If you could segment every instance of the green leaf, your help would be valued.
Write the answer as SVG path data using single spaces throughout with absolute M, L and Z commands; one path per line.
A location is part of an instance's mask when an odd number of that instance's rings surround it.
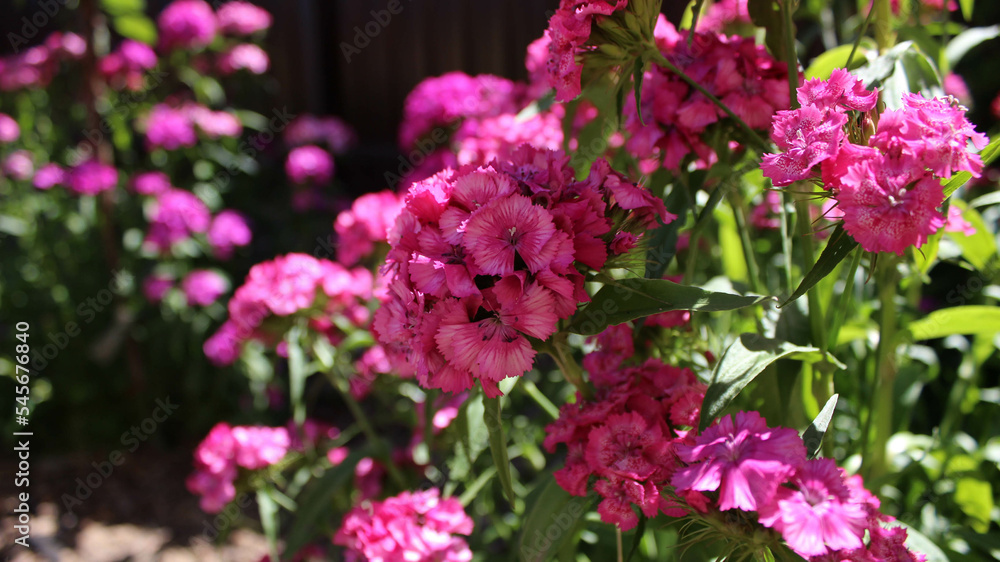
M 642 109 L 641 98 L 642 85 L 644 77 L 644 70 L 645 62 L 644 58 L 641 56 L 636 59 L 633 74 L 633 87 L 637 111 L 636 112 L 639 119 L 640 125 L 645 126 Z
M 142 14 L 146 8 L 146 4 L 144 0 L 101 0 L 100 5 L 102 10 L 112 16 L 119 16 L 133 14 Z
M 968 236 L 960 232 L 947 232 L 948 237 L 956 243 L 962 250 L 962 256 L 974 267 L 980 271 L 985 271 L 990 260 L 996 255 L 998 250 L 995 238 L 986 225 L 980 214 L 970 207 L 963 201 L 953 200 L 950 204 L 962 210 L 963 218 L 975 228 L 976 232 Z
M 713 370 L 708 388 L 703 401 L 699 426 L 699 432 L 704 430 L 731 402 L 736 396 L 768 366 L 779 359 L 794 356 L 820 361 L 824 357 L 818 348 L 794 345 L 780 340 L 769 339 L 757 334 L 744 333 L 726 350 Z
M 278 506 L 271 494 L 272 491 L 270 483 L 257 491 L 257 498 L 261 522 L 267 541 L 271 559 L 274 560 L 279 560 L 277 539 L 278 535 Z
M 989 530 L 992 510 L 994 505 L 993 500 L 993 492 L 990 483 L 976 478 L 966 477 L 957 480 L 954 497 L 956 502 L 963 512 L 972 519 L 972 528 L 980 533 L 985 533 Z
M 748 13 L 754 25 L 765 29 L 765 42 L 774 57 L 779 60 L 787 60 L 784 38 L 784 22 L 780 9 L 774 0 L 748 0 Z
M 848 44 L 839 46 L 823 53 L 816 57 L 805 71 L 805 78 L 814 79 L 828 80 L 833 70 L 837 68 L 844 68 L 854 45 Z M 854 69 L 863 65 L 866 59 L 865 55 L 870 50 L 876 48 L 873 41 L 864 37 L 861 42 L 851 64 Z
M 944 55 L 951 69 L 971 50 L 982 43 L 1000 36 L 1000 24 L 987 27 L 979 27 L 968 29 L 964 31 L 950 40 L 944 51 Z
M 946 199 L 958 189 L 967 183 L 973 176 L 968 172 L 964 171 L 953 175 L 951 179 L 944 183 L 944 193 Z M 979 154 L 984 166 L 988 166 L 1000 156 L 1000 134 L 997 138 L 993 139 Z
M 833 271 L 850 253 L 858 244 L 844 229 L 842 223 L 835 228 L 826 247 L 812 268 L 805 276 L 794 292 L 785 302 L 781 303 L 778 307 L 784 307 L 800 297 Z
M 918 341 L 945 337 L 953 334 L 990 336 L 1000 332 L 1000 307 L 980 305 L 969 305 L 936 310 L 925 317 L 909 323 L 906 331 L 914 341 Z
M 697 24 L 700 18 L 704 3 L 705 0 L 694 0 L 694 2 L 690 9 L 691 9 L 692 16 L 691 27 L 692 33 L 697 30 Z
M 646 526 L 648 519 L 644 514 L 640 513 L 639 516 L 639 522 L 634 532 L 632 544 L 624 561 L 625 562 L 631 562 L 638 549 L 646 529 Z
M 131 14 L 118 16 L 113 18 L 113 28 L 123 37 L 131 39 L 151 45 L 155 45 L 158 37 L 155 24 L 148 18 L 141 14 Z
M 593 502 L 592 498 L 571 496 L 554 479 L 551 474 L 546 474 L 525 501 L 527 505 L 518 546 L 519 559 L 525 562 L 546 562 L 553 559 L 554 555 L 571 542 L 578 524 L 583 522 L 585 516 Z
M 567 329 L 571 332 L 586 335 L 596 335 L 609 326 L 671 310 L 711 311 L 729 311 L 756 305 L 769 300 L 773 297 L 739 295 L 706 291 L 697 287 L 680 285 L 667 280 L 633 278 L 609 281 L 593 298 L 592 302 L 574 315 Z
M 457 435 L 456 451 L 448 461 L 449 475 L 451 481 L 462 481 L 468 477 L 476 460 L 488 444 L 488 433 L 485 424 L 478 422 L 484 418 L 483 393 L 476 393 L 468 399 L 460 410 L 458 415 L 449 427 L 449 431 L 455 431 Z
M 899 109 L 902 104 L 902 94 L 908 92 L 922 92 L 941 93 L 941 79 L 935 66 L 913 41 L 905 41 L 898 44 L 883 55 L 872 61 L 868 65 L 857 70 L 854 74 L 863 81 L 866 88 L 878 87 L 883 90 L 881 98 L 890 109 Z
M 665 195 L 664 199 L 666 207 L 672 213 L 676 214 L 678 218 L 668 224 L 660 226 L 654 231 L 645 235 L 650 238 L 645 277 L 658 280 L 663 277 L 664 273 L 676 254 L 676 247 L 680 232 L 684 227 L 692 203 L 691 193 L 696 193 L 704 183 L 707 174 L 703 169 L 687 174 L 688 184 L 684 185 L 678 181 L 672 185 L 669 193 Z M 659 170 L 653 177 L 651 184 L 655 186 L 660 173 L 666 174 L 664 170 Z
M 496 466 L 498 478 L 510 504 L 514 507 L 516 497 L 513 490 L 507 446 L 507 442 L 502 422 L 501 413 L 500 396 L 492 398 L 483 397 L 484 411 L 484 422 L 488 431 L 489 444 L 492 457 Z
M 974 5 L 974 0 L 959 0 L 959 2 L 963 17 L 965 21 L 971 21 L 973 13 Z
M 802 438 L 806 446 L 808 458 L 811 459 L 816 458 L 819 454 L 825 434 L 831 422 L 839 396 L 838 394 L 834 394 L 827 402 L 820 412 L 803 434 Z
M 333 499 L 337 491 L 352 480 L 357 463 L 364 458 L 372 455 L 371 449 L 367 446 L 353 452 L 341 463 L 328 469 L 318 478 L 313 480 L 303 491 L 292 525 L 285 538 L 285 552 L 290 556 L 296 553 L 309 542 L 323 533 L 323 529 L 319 528 L 319 522 L 330 520 L 333 515 Z
M 289 332 L 286 339 L 288 351 L 289 385 L 289 392 L 295 423 L 300 427 L 305 421 L 306 410 L 304 400 L 305 381 L 308 375 L 307 371 L 305 354 L 301 346 L 303 331 L 301 327 L 295 326 Z
M 722 253 L 723 272 L 732 282 L 747 282 L 749 278 L 748 267 L 734 213 L 732 208 L 728 206 L 720 206 L 715 209 L 714 215 L 719 226 L 718 235 L 718 243 Z

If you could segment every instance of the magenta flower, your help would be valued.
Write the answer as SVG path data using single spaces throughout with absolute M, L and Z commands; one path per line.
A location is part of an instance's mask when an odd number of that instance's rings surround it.
M 861 80 L 857 79 L 846 70 L 841 68 L 837 68 L 832 71 L 830 78 L 826 80 L 814 79 L 807 80 L 797 91 L 797 99 L 802 106 L 811 106 L 821 109 L 833 109 L 839 111 L 852 110 L 865 112 L 873 109 L 878 99 L 878 90 L 868 91 Z
M 207 207 L 198 197 L 191 193 L 180 189 L 170 189 L 158 195 L 150 217 L 150 226 L 145 242 L 161 253 L 168 252 L 175 243 L 188 238 L 193 234 L 206 232 L 210 224 L 211 214 Z
M 173 189 L 170 179 L 165 173 L 157 171 L 145 172 L 134 175 L 130 183 L 130 187 L 138 194 L 150 196 L 157 196 Z
M 578 303 L 589 298 L 582 291 L 582 277 L 575 264 L 600 270 L 609 256 L 609 244 L 620 231 L 642 232 L 662 220 L 672 220 L 660 200 L 616 174 L 603 160 L 596 163 L 588 179 L 578 182 L 563 154 L 524 146 L 513 153 L 512 160 L 474 169 L 447 170 L 411 186 L 405 205 L 389 235 L 389 289 L 385 305 L 376 312 L 374 328 L 387 352 L 398 364 L 412 366 L 421 385 L 457 391 L 469 388 L 477 379 L 492 396 L 499 392 L 495 384 L 505 377 L 522 375 L 535 355 L 528 338 L 546 339 L 554 332 L 556 321 L 574 313 Z
M 912 163 L 893 163 L 876 151 L 870 160 L 857 160 L 840 180 L 841 187 L 835 196 L 843 216 L 845 230 L 868 252 L 891 252 L 901 256 L 908 246 L 919 247 L 945 224 L 937 208 L 944 200 L 942 185 L 939 180 L 929 175 L 914 177 Z
M 346 561 L 382 560 L 389 562 L 469 562 L 473 557 L 465 540 L 455 535 L 469 535 L 473 529 L 473 521 L 465 513 L 460 503 L 454 498 L 441 499 L 437 488 L 419 492 L 405 492 L 383 501 L 365 501 L 347 514 L 332 541 L 346 548 Z
M 782 152 L 764 155 L 761 167 L 765 175 L 770 178 L 775 186 L 783 186 L 818 175 L 814 170 L 815 166 L 835 156 L 845 136 L 842 129 L 848 119 L 845 114 L 828 109 L 822 110 L 812 106 L 806 106 L 796 110 L 780 111 L 774 116 L 772 139 Z
M 66 179 L 66 171 L 60 166 L 54 163 L 50 163 L 43 166 L 36 171 L 33 180 L 34 187 L 41 190 L 47 190 L 57 185 L 64 184 Z
M 174 287 L 175 280 L 172 276 L 163 274 L 151 274 L 144 279 L 142 286 L 143 294 L 149 302 L 155 304 L 159 303 L 170 289 Z
M 191 120 L 205 136 L 211 139 L 217 139 L 221 137 L 238 137 L 242 132 L 242 123 L 234 114 L 224 111 L 214 111 L 197 104 L 190 104 L 183 108 L 188 114 Z
M 14 180 L 25 181 L 31 179 L 34 174 L 34 164 L 32 155 L 28 150 L 21 149 L 13 152 L 5 157 L 0 168 L 4 175 Z
M 613 2 L 582 0 L 561 0 L 560 5 L 550 20 L 547 32 L 551 40 L 549 47 L 550 55 L 548 64 L 550 84 L 556 88 L 556 100 L 563 102 L 572 100 L 580 94 L 581 84 L 582 64 L 578 63 L 577 56 L 585 50 L 585 45 L 590 38 L 592 24 L 602 16 L 608 16 L 616 11 L 625 9 L 628 4 L 628 0 L 617 0 Z
M 157 20 L 161 48 L 167 51 L 178 49 L 201 49 L 210 44 L 215 38 L 218 24 L 216 15 L 209 4 L 201 0 L 175 0 L 159 14 Z
M 71 191 L 83 195 L 94 195 L 109 190 L 114 189 L 118 181 L 118 172 L 113 166 L 107 165 L 95 160 L 90 160 L 69 169 L 66 175 L 66 185 Z
M 242 346 L 243 340 L 240 336 L 240 331 L 236 324 L 231 321 L 226 321 L 203 345 L 203 351 L 208 359 L 215 365 L 219 367 L 230 365 L 236 361 L 240 354 Z
M 862 548 L 868 515 L 864 505 L 852 501 L 851 494 L 835 461 L 828 459 L 814 459 L 803 464 L 791 480 L 795 489 L 779 486 L 772 501 L 760 506 L 759 520 L 761 524 L 779 531 L 789 546 L 796 552 L 805 557 L 822 555 L 832 551 Z
M 794 473 L 805 461 L 805 448 L 796 431 L 784 428 L 772 429 L 767 427 L 765 420 L 757 412 L 737 412 L 735 418 L 727 415 L 696 438 L 694 445 L 676 445 L 677 456 L 689 466 L 677 470 L 670 483 L 679 491 L 719 491 L 719 510 L 737 509 L 753 511 L 771 500 L 778 485 Z
M 252 238 L 252 233 L 246 220 L 240 213 L 230 210 L 223 210 L 213 218 L 206 235 L 208 242 L 212 249 L 215 256 L 226 261 L 231 258 L 235 248 L 248 245 Z
M 390 190 L 362 195 L 354 201 L 350 209 L 339 214 L 334 223 L 334 228 L 338 236 L 337 257 L 338 261 L 347 266 L 353 266 L 373 252 L 376 244 L 387 242 L 389 231 L 402 208 L 403 200 Z
M 268 29 L 272 23 L 272 16 L 268 11 L 249 2 L 239 1 L 232 1 L 221 5 L 218 9 L 217 14 L 220 31 L 226 34 L 240 36 L 247 36 Z
M 189 305 L 208 306 L 215 302 L 223 294 L 229 289 L 229 284 L 226 278 L 217 272 L 210 270 L 196 270 L 191 272 L 182 280 L 181 287 Z
M 309 114 L 302 114 L 289 123 L 284 132 L 284 141 L 291 146 L 326 143 L 328 149 L 333 153 L 338 155 L 346 152 L 357 143 L 357 134 L 345 121 L 333 116 L 317 116 Z
M 167 150 L 174 150 L 178 148 L 194 146 L 197 142 L 197 138 L 191 117 L 185 109 L 176 109 L 163 104 L 157 104 L 150 112 L 145 121 L 147 144 L 152 148 L 163 148 Z
M 253 44 L 239 44 L 221 55 L 217 61 L 217 65 L 220 73 L 224 75 L 228 75 L 240 70 L 246 70 L 251 73 L 258 75 L 267 72 L 269 65 L 269 58 L 266 52 L 258 46 Z
M 98 69 L 113 86 L 117 88 L 126 87 L 131 90 L 136 91 L 143 89 L 143 73 L 147 70 L 154 68 L 157 63 L 157 57 L 154 50 L 146 44 L 129 39 L 125 39 L 117 50 L 102 58 L 98 63 Z
M 316 185 L 326 184 L 332 179 L 334 171 L 334 160 L 326 150 L 314 145 L 308 145 L 293 149 L 288 155 L 285 165 L 285 171 L 291 181 L 296 184 L 301 185 L 311 184 Z
M 955 205 L 949 206 L 947 217 L 945 218 L 944 228 L 945 232 L 960 233 L 966 236 L 972 236 L 977 232 L 976 228 L 968 221 L 964 217 L 961 208 Z
M 0 143 L 11 143 L 17 140 L 20 135 L 20 128 L 16 121 L 10 116 L 0 112 Z

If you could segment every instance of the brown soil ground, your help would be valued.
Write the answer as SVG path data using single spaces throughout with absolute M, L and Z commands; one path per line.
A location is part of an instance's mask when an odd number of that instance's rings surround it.
M 252 502 L 239 514 L 218 519 L 199 510 L 197 499 L 185 489 L 184 480 L 191 470 L 190 452 L 164 452 L 140 448 L 134 453 L 129 453 L 107 478 L 103 478 L 88 497 L 69 512 L 65 506 L 66 495 L 73 496 L 81 482 L 97 471 L 91 463 L 107 460 L 99 455 L 31 459 L 29 494 L 33 514 L 30 525 L 31 548 L 27 550 L 13 542 L 18 536 L 13 510 L 17 507 L 16 494 L 26 490 L 14 487 L 14 477 L 0 479 L 0 560 L 19 562 L 63 561 L 68 562 L 178 562 L 197 561 L 220 562 L 257 562 L 267 551 L 266 541 L 260 533 L 252 530 L 256 525 L 256 505 Z M 217 546 L 209 539 L 217 526 L 231 529 L 228 537 Z M 18 470 L 6 457 L 0 464 L 0 474 L 12 475 Z M 98 482 L 98 476 L 90 476 L 91 482 Z

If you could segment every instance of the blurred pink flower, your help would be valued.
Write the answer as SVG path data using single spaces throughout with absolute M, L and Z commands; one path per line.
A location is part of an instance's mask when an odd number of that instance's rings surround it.
M 113 166 L 107 165 L 95 160 L 90 160 L 69 169 L 66 175 L 66 184 L 69 189 L 81 195 L 95 195 L 104 191 L 114 189 L 118 181 L 118 172 Z
M 46 190 L 58 185 L 65 183 L 66 173 L 62 167 L 54 163 L 50 163 L 43 166 L 36 171 L 33 180 L 34 187 L 41 190 Z
M 240 247 L 248 245 L 252 238 L 252 233 L 245 219 L 240 213 L 230 210 L 223 210 L 214 217 L 207 233 L 207 239 L 213 251 L 214 255 L 220 259 L 227 260 L 231 258 L 235 247 Z
M 10 116 L 0 112 L 0 143 L 11 143 L 17 140 L 20 136 L 20 128 L 16 121 Z
M 14 180 L 25 181 L 31 179 L 34 174 L 34 166 L 32 154 L 28 150 L 21 149 L 8 154 L 4 159 L 0 168 L 4 175 Z
M 229 289 L 229 284 L 226 278 L 216 271 L 210 270 L 193 270 L 182 280 L 181 287 L 189 305 L 208 306 L 217 301 L 219 297 Z
M 157 274 L 153 273 L 145 278 L 142 285 L 142 290 L 144 295 L 148 301 L 154 304 L 159 303 L 165 295 L 175 284 L 175 279 L 171 276 L 163 274 Z
M 269 58 L 266 52 L 258 46 L 254 44 L 240 44 L 219 56 L 217 64 L 220 73 L 227 75 L 240 70 L 246 70 L 251 73 L 259 75 L 267 72 L 270 63 Z
M 130 183 L 130 187 L 137 193 L 142 195 L 155 196 L 164 193 L 172 188 L 170 179 L 165 173 L 157 171 L 151 171 L 149 172 L 142 172 L 134 175 Z
M 318 185 L 326 184 L 332 179 L 334 171 L 334 160 L 326 150 L 314 145 L 307 145 L 291 149 L 285 164 L 286 173 L 292 182 L 299 185 L 313 184 Z
M 217 15 L 220 31 L 226 34 L 244 36 L 268 29 L 272 23 L 272 16 L 268 11 L 249 2 L 239 1 L 230 1 L 218 7 Z
M 209 4 L 201 0 L 174 0 L 158 15 L 157 22 L 160 39 L 160 47 L 167 51 L 178 49 L 199 49 L 207 46 L 215 39 L 218 23 L 216 15 Z

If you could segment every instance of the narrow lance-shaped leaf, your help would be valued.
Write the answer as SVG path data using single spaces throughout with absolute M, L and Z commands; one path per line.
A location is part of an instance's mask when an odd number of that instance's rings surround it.
M 322 521 L 329 521 L 333 514 L 332 500 L 335 493 L 353 478 L 356 465 L 364 458 L 375 454 L 370 447 L 366 446 L 351 453 L 339 464 L 326 470 L 319 478 L 315 479 L 302 492 L 292 525 L 285 537 L 285 552 L 295 554 L 308 543 L 322 534 L 324 530 L 318 523 Z
M 523 562 L 546 562 L 553 559 L 556 553 L 571 541 L 576 531 L 578 523 L 582 522 L 592 503 L 593 498 L 572 496 L 561 487 L 550 474 L 545 476 L 527 499 L 528 506 L 523 522 L 518 548 L 519 559 Z
M 270 485 L 266 485 L 257 491 L 257 497 L 260 517 L 262 526 L 266 537 L 271 558 L 278 561 L 278 547 L 277 543 L 278 529 L 278 506 L 271 495 Z
M 294 422 L 300 428 L 305 420 L 305 410 L 304 395 L 305 381 L 307 377 L 305 354 L 301 346 L 302 338 L 302 331 L 300 327 L 296 326 L 289 331 L 287 338 L 290 400 L 292 404 Z
M 831 422 L 838 401 L 839 395 L 834 394 L 827 402 L 820 412 L 803 434 L 802 438 L 806 446 L 808 458 L 812 459 L 817 457 L 821 449 L 823 440 L 826 432 Z
M 485 396 L 483 400 L 484 408 L 484 421 L 488 431 L 491 454 L 497 469 L 497 475 L 504 492 L 513 507 L 515 499 L 510 471 L 510 463 L 508 455 L 506 438 L 502 423 L 501 414 L 500 397 L 490 398 Z
M 844 229 L 842 223 L 836 228 L 823 252 L 812 268 L 805 276 L 791 296 L 778 307 L 784 307 L 800 297 L 833 271 L 850 253 L 858 244 Z
M 743 296 L 727 293 L 712 292 L 696 287 L 677 284 L 667 280 L 631 278 L 611 281 L 596 293 L 590 304 L 578 312 L 572 319 L 567 329 L 571 332 L 586 335 L 598 334 L 609 326 L 671 310 L 711 311 L 729 311 L 756 305 L 773 299 L 765 296 Z
M 957 334 L 966 335 L 992 335 L 1000 332 L 1000 308 L 994 306 L 976 305 L 969 305 L 940 309 L 932 312 L 925 317 L 910 323 L 907 327 L 907 333 L 916 341 L 939 338 Z
M 740 336 L 724 353 L 714 369 L 702 404 L 699 431 L 703 431 L 714 419 L 718 417 L 734 398 L 768 366 L 779 359 L 797 355 L 819 360 L 824 357 L 818 348 L 799 346 L 778 340 L 769 339 L 757 334 L 745 333 Z

